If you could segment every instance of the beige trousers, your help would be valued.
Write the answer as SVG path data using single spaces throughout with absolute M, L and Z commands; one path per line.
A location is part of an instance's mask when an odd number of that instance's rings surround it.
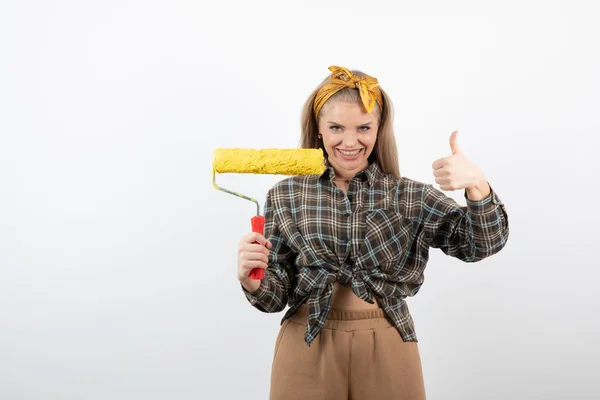
M 296 314 L 283 323 L 276 341 L 271 376 L 270 400 L 425 400 L 425 393 L 421 362 L 417 342 L 403 342 L 398 331 L 385 317 L 382 309 L 361 310 L 353 311 L 332 309 L 325 325 L 309 348 L 304 341 L 307 316 L 307 309 L 305 305 L 300 308 Z

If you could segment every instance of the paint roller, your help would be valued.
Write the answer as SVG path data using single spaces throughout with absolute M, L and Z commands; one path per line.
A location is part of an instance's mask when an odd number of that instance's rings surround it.
M 252 231 L 264 235 L 264 227 L 265 219 L 260 213 L 260 205 L 256 199 L 234 191 L 218 186 L 215 179 L 216 173 L 261 174 L 286 175 L 300 175 L 319 174 L 323 172 L 325 168 L 323 151 L 319 149 L 256 149 L 220 148 L 214 151 L 212 178 L 214 188 L 224 192 L 256 203 L 256 216 L 251 218 Z M 264 279 L 264 270 L 260 268 L 253 268 L 248 276 L 252 279 L 259 280 Z

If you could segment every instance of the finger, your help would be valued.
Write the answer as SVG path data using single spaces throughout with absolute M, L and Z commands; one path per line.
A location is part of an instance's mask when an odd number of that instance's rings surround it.
M 238 252 L 241 256 L 241 254 L 250 253 L 255 253 L 268 255 L 268 249 L 260 244 L 242 243 L 238 246 Z
M 268 255 L 265 254 L 261 252 L 242 252 L 239 257 L 243 260 L 258 260 L 264 262 L 268 262 Z
M 249 260 L 241 263 L 241 267 L 246 270 L 251 270 L 255 268 L 266 269 L 268 268 L 268 264 L 264 262 L 260 261 L 253 260 Z
M 260 244 L 254 243 L 243 243 L 238 247 L 238 251 L 241 253 L 255 253 L 264 254 L 268 256 L 270 252 L 266 247 Z
M 450 182 L 440 185 L 440 189 L 446 191 L 454 191 L 459 189 L 459 188 L 456 184 L 452 182 Z
M 458 131 L 455 131 L 451 134 L 449 142 L 452 153 L 452 154 L 456 154 L 461 152 L 460 148 L 458 145 L 457 137 Z
M 450 169 L 446 167 L 442 167 L 433 171 L 433 175 L 436 177 L 442 177 L 450 175 L 451 173 Z
M 444 191 L 451 191 L 452 189 L 450 184 L 440 184 L 440 189 Z
M 435 179 L 436 183 L 440 185 L 446 185 L 450 183 L 452 181 L 449 178 L 439 177 Z
M 258 253 L 262 254 L 268 258 L 270 253 L 269 249 L 266 247 L 259 244 L 252 244 L 251 247 L 252 245 L 250 252 L 254 253 Z
M 243 237 L 242 240 L 245 243 L 252 243 L 257 242 L 261 245 L 265 247 L 268 242 L 268 241 L 264 236 L 259 233 L 255 232 L 251 232 Z
M 447 165 L 449 164 L 449 159 L 448 157 L 444 157 L 437 160 L 432 163 L 432 168 L 435 170 L 442 168 Z

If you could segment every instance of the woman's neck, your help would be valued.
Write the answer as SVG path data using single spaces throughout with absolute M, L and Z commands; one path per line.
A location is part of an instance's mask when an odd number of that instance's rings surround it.
M 335 176 L 332 180 L 339 181 L 350 181 L 355 175 L 361 171 L 362 171 L 368 167 L 368 165 L 363 168 L 359 168 L 353 171 L 343 170 L 345 171 L 340 171 L 334 168 Z

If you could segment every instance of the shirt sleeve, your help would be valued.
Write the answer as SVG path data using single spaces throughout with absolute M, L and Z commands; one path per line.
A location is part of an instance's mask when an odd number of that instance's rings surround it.
M 273 246 L 270 250 L 268 263 L 268 267 L 265 269 L 264 276 L 257 291 L 250 293 L 242 285 L 241 287 L 247 299 L 251 305 L 261 311 L 270 313 L 282 311 L 286 307 L 292 279 L 294 275 L 292 271 L 293 261 L 291 260 L 292 252 L 286 244 L 280 231 L 278 220 L 273 203 L 273 192 L 272 189 L 268 192 L 264 209 L 265 223 L 265 237 L 270 241 Z
M 464 193 L 467 205 L 462 207 L 453 199 L 449 197 L 440 190 L 435 188 L 430 184 L 425 184 L 423 199 L 423 212 L 422 216 L 426 243 L 433 248 L 439 248 L 446 254 L 467 262 L 476 262 L 499 252 L 505 245 L 509 236 L 509 230 L 508 217 L 503 203 L 490 185 L 490 194 L 481 200 L 468 199 L 466 189 Z

